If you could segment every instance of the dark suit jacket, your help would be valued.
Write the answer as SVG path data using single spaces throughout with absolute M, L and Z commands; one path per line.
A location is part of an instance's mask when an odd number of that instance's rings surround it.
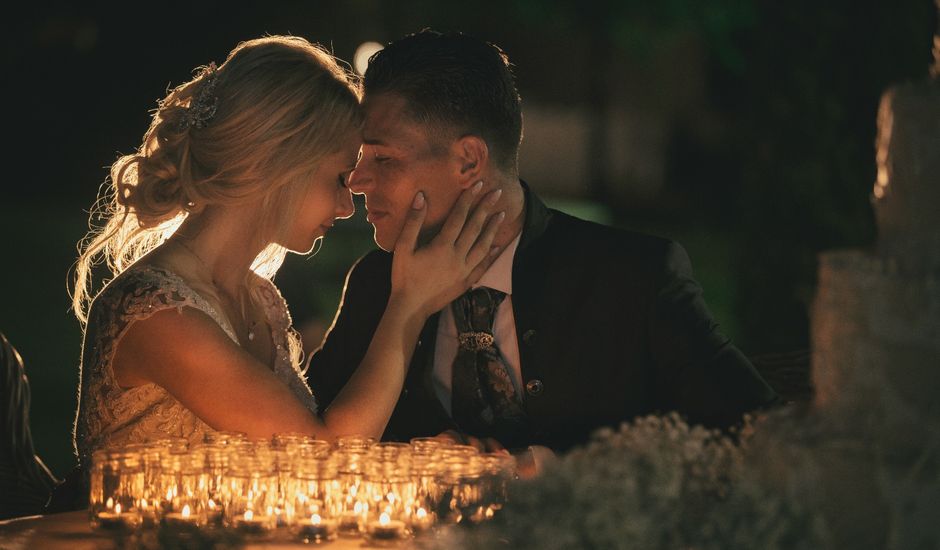
M 592 430 L 649 413 L 679 411 L 691 422 L 724 428 L 738 421 L 744 412 L 767 405 L 776 399 L 773 391 L 728 339 L 719 333 L 694 280 L 688 256 L 679 244 L 665 239 L 620 230 L 579 219 L 546 207 L 526 186 L 525 224 L 513 264 L 513 305 L 530 430 L 510 446 L 541 444 L 561 451 L 586 440 Z M 359 260 L 349 273 L 339 312 L 320 349 L 313 355 L 307 377 L 322 409 L 326 409 L 363 358 L 388 300 L 392 254 L 376 250 Z M 417 344 L 405 385 L 384 438 L 398 440 L 431 435 L 456 427 L 434 394 L 431 377 L 438 314 L 429 319 Z

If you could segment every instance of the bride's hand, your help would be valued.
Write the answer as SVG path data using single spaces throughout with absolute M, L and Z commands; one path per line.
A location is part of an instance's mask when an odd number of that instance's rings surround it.
M 504 212 L 489 216 L 499 198 L 501 190 L 492 191 L 479 202 L 470 215 L 471 206 L 483 183 L 479 182 L 460 195 L 438 234 L 426 245 L 416 249 L 419 233 L 426 214 L 427 206 L 423 193 L 419 192 L 416 196 L 395 247 L 392 269 L 392 298 L 408 309 L 426 317 L 440 310 L 467 290 L 480 278 L 498 254 L 499 250 L 491 246 L 495 233 L 506 216 Z

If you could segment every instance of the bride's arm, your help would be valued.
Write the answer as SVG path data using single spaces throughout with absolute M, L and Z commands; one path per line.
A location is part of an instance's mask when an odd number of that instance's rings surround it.
M 400 237 L 393 265 L 393 291 L 365 358 L 321 420 L 310 413 L 266 366 L 231 341 L 214 320 L 201 311 L 188 307 L 160 311 L 131 325 L 117 345 L 112 365 L 117 381 L 125 387 L 150 382 L 160 385 L 213 429 L 243 431 L 251 437 L 267 437 L 276 432 L 301 432 L 327 440 L 354 433 L 380 437 L 397 401 L 418 335 L 428 316 L 450 302 L 480 277 L 491 261 L 490 244 L 501 216 L 484 223 L 495 200 L 488 196 L 468 219 L 471 192 L 464 192 L 439 235 L 429 246 L 414 250 L 426 208 L 413 209 Z
M 217 430 L 243 431 L 251 437 L 268 437 L 277 432 L 299 432 L 323 438 L 332 436 L 320 419 L 310 413 L 283 382 L 267 367 L 234 343 L 211 317 L 196 308 L 184 307 L 180 310 L 166 309 L 131 324 L 118 344 L 114 354 L 112 365 L 116 379 L 123 387 L 152 382 L 162 387 L 208 425 Z

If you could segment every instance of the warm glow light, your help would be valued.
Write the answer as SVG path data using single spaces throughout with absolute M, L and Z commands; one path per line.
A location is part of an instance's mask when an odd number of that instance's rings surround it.
M 120 514 L 121 512 L 121 506 L 119 503 L 115 505 L 114 510 L 116 514 Z
M 369 41 L 361 44 L 356 50 L 353 60 L 355 71 L 361 75 L 365 73 L 368 65 L 369 58 L 377 52 L 384 48 L 379 42 Z
M 109 497 L 106 503 L 106 508 L 110 509 L 114 507 L 114 503 L 113 498 L 111 498 Z
M 216 505 L 212 499 L 209 499 L 208 502 L 208 507 L 210 510 L 214 510 L 216 506 Z
M 314 525 L 320 525 L 322 520 L 320 515 L 314 513 L 311 517 L 311 523 Z
M 170 502 L 173 498 L 173 494 L 172 489 L 168 489 L 166 496 L 166 500 Z
M 251 510 L 247 510 L 244 515 L 244 519 L 247 521 L 251 521 L 253 518 L 253 513 Z
M 416 517 L 419 519 L 424 519 L 427 515 L 427 514 L 426 510 L 422 507 L 418 509 L 416 513 Z
M 394 502 L 396 497 L 396 495 L 392 492 L 391 491 L 387 493 L 386 497 L 389 502 Z
M 389 514 L 385 513 L 382 513 L 379 519 L 379 522 L 381 526 L 385 526 L 389 524 L 390 522 L 390 518 Z
M 184 506 L 182 510 L 182 517 L 184 518 L 188 518 L 191 514 L 190 506 L 188 504 Z
M 356 514 L 360 514 L 362 511 L 363 510 L 361 502 L 357 502 L 354 507 L 354 511 Z

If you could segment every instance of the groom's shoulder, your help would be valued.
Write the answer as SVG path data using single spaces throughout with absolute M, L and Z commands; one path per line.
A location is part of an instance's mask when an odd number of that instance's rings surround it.
M 563 245 L 555 249 L 575 257 L 584 256 L 608 260 L 614 263 L 619 263 L 626 259 L 636 261 L 657 263 L 683 250 L 680 244 L 668 238 L 587 220 L 553 209 L 548 240 Z

